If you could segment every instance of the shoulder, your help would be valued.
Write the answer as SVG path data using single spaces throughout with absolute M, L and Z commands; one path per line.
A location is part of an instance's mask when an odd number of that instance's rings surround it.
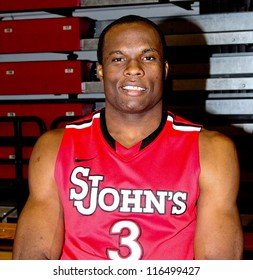
M 200 133 L 199 138 L 200 153 L 202 157 L 205 157 L 205 155 L 210 156 L 217 152 L 218 153 L 225 154 L 229 152 L 237 150 L 236 149 L 234 143 L 230 138 L 223 134 L 216 131 L 211 131 L 204 129 L 202 129 Z
M 56 145 L 56 147 L 58 143 L 61 142 L 65 129 L 53 129 L 55 130 L 50 130 L 41 135 L 38 140 L 36 144 L 37 145 L 46 145 L 44 144 L 51 145 Z
M 30 158 L 29 165 L 28 180 L 29 178 L 30 201 L 40 201 L 40 202 L 48 200 L 48 197 L 55 198 L 56 202 L 57 194 L 57 190 L 54 178 L 54 174 L 55 164 L 62 137 L 65 129 L 49 130 L 41 136 L 36 143 L 34 147 Z
M 210 131 L 203 129 L 200 134 L 199 139 L 200 161 L 201 172 L 200 175 L 200 185 L 204 186 L 209 185 L 210 189 L 215 189 L 215 186 L 222 186 L 221 190 L 231 186 L 236 191 L 238 187 L 239 173 L 239 165 L 237 153 L 235 145 L 232 140 L 228 137 L 218 132 Z
M 37 147 L 41 148 L 45 146 L 48 147 L 52 148 L 56 148 L 60 145 L 65 129 L 56 129 L 54 130 L 50 130 L 41 135 L 37 141 L 35 147 Z
M 33 149 L 32 155 L 30 160 L 31 162 L 38 161 L 39 158 L 41 160 L 40 161 L 45 158 L 47 161 L 54 158 L 55 159 L 59 149 L 65 129 L 57 129 L 53 130 L 50 130 L 43 134 L 37 141 Z

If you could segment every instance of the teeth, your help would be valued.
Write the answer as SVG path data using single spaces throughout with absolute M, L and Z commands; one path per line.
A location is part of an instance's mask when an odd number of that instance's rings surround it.
M 126 86 L 122 88 L 126 90 L 131 90 L 144 91 L 145 89 L 145 88 L 134 86 Z

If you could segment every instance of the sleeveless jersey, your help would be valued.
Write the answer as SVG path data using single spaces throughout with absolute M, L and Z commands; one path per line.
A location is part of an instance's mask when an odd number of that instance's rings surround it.
M 196 204 L 199 193 L 198 181 L 200 170 L 198 141 L 200 126 L 191 123 L 168 112 L 164 113 L 160 127 L 146 139 L 128 149 L 116 142 L 108 133 L 105 122 L 105 112 L 103 108 L 84 118 L 66 126 L 58 154 L 55 167 L 55 176 L 64 210 L 65 230 L 65 239 L 61 259 L 175 259 L 194 259 L 194 236 L 196 225 Z

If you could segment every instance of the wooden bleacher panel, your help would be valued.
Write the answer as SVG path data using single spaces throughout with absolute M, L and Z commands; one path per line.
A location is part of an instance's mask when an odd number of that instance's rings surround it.
M 14 236 L 15 238 L 16 225 L 15 223 L 0 223 L 0 260 L 11 260 L 12 258 L 12 251 Z

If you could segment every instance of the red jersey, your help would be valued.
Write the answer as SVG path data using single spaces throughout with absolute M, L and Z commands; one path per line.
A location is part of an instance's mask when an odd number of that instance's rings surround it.
M 175 116 L 169 112 L 164 112 L 161 124 L 158 129 L 145 139 L 129 149 L 122 146 L 111 137 L 107 130 L 105 120 L 105 110 L 101 109 L 84 118 L 66 126 L 64 134 L 57 158 L 55 169 L 55 177 L 64 209 L 65 229 L 65 241 L 61 258 L 68 259 L 194 259 L 194 236 L 196 224 L 196 204 L 199 193 L 198 181 L 200 172 L 198 138 L 201 127 Z

